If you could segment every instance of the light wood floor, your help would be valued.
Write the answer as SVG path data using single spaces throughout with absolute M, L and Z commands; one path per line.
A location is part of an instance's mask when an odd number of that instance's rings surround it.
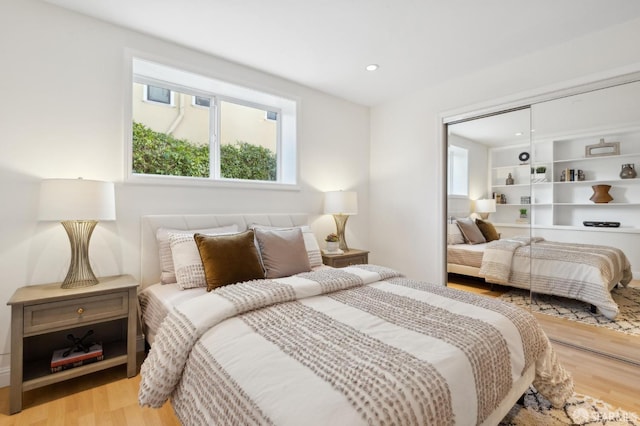
M 576 392 L 604 400 L 615 407 L 619 407 L 640 414 L 640 338 L 617 332 L 601 327 L 590 326 L 542 314 L 534 314 L 551 340 L 558 357 L 567 370 L 571 372 L 574 378 Z M 495 285 L 492 290 L 490 285 L 476 279 L 460 276 L 452 276 L 447 286 L 488 296 L 497 297 L 509 289 L 505 287 Z M 634 281 L 633 286 L 640 286 L 640 282 Z
M 27 425 L 41 426 L 48 425 L 76 425 L 80 426 L 103 425 L 123 426 L 132 425 L 176 426 L 180 425 L 169 402 L 159 409 L 143 408 L 138 405 L 137 396 L 140 379 L 139 374 L 131 379 L 126 378 L 126 366 L 120 366 L 89 375 L 24 393 L 23 410 L 19 413 L 9 416 L 9 387 L 0 388 L 0 426 Z
M 0 388 L 0 426 L 16 425 L 145 425 L 174 426 L 180 425 L 169 402 L 159 409 L 143 408 L 137 404 L 137 395 L 140 379 L 139 375 L 131 379 L 127 379 L 124 365 L 90 375 L 25 393 L 23 411 L 12 416 L 8 416 L 9 402 L 9 388 Z M 554 347 L 561 362 L 573 375 L 577 392 L 589 395 L 603 400 L 617 407 L 640 413 L 640 366 L 603 356 L 558 343 L 553 343 Z M 492 291 L 488 286 L 475 282 L 461 284 L 457 282 L 449 286 L 495 297 L 506 290 L 497 288 Z M 571 329 L 555 323 L 556 333 L 571 333 Z M 624 338 L 620 344 L 624 346 Z

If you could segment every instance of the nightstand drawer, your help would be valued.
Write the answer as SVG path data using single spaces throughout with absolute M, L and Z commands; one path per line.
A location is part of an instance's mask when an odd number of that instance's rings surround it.
M 336 254 L 324 253 L 322 255 L 323 263 L 328 266 L 339 268 L 360 264 L 368 264 L 368 251 L 356 249 L 347 250 L 340 254 Z
M 341 258 L 333 260 L 332 266 L 339 268 L 360 264 L 367 264 L 367 256 L 358 255 L 360 256 L 354 256 L 345 258 Z
M 78 298 L 70 300 L 31 305 L 25 305 L 24 310 L 24 334 L 26 335 L 84 324 L 99 320 L 126 317 L 128 313 L 128 292 L 111 293 L 97 296 Z

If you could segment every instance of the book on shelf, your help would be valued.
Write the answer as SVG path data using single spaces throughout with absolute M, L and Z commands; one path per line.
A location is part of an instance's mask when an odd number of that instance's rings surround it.
M 63 348 L 54 351 L 51 360 L 50 367 L 52 373 L 99 361 L 104 359 L 103 351 L 101 343 L 96 343 L 89 347 L 88 352 L 82 351 L 73 351 L 64 356 L 69 350 L 71 348 Z

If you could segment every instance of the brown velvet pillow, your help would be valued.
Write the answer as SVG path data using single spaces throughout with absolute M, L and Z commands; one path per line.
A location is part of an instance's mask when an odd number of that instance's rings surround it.
M 465 238 L 468 244 L 474 244 L 485 243 L 486 241 L 482 233 L 478 227 L 472 219 L 464 218 L 466 219 L 457 219 L 456 222 Z
M 480 219 L 476 219 L 476 224 L 485 238 L 487 242 L 497 240 L 500 238 L 499 234 L 495 228 L 490 222 L 486 222 Z
M 234 283 L 264 278 L 264 273 L 258 252 L 254 242 L 254 232 L 250 230 L 239 234 L 212 236 L 196 233 L 194 238 L 203 263 L 208 292 L 218 287 Z

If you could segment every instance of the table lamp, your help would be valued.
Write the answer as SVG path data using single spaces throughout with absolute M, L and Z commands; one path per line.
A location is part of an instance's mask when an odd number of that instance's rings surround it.
M 349 215 L 353 215 L 357 214 L 357 193 L 354 191 L 331 191 L 325 193 L 324 206 L 324 213 L 333 215 L 336 225 L 339 242 L 339 248 L 346 251 L 349 250 L 345 237 L 345 228 Z
M 88 250 L 90 239 L 94 229 L 99 220 L 115 220 L 115 205 L 114 186 L 112 182 L 79 179 L 46 179 L 41 182 L 39 214 L 38 218 L 42 221 L 60 221 L 68 235 L 71 247 L 71 260 L 68 272 L 61 286 L 63 288 L 73 288 L 90 286 L 99 283 L 90 266 Z
M 479 215 L 482 220 L 487 220 L 490 213 L 496 212 L 496 204 L 495 199 L 480 199 L 475 201 L 475 212 Z

